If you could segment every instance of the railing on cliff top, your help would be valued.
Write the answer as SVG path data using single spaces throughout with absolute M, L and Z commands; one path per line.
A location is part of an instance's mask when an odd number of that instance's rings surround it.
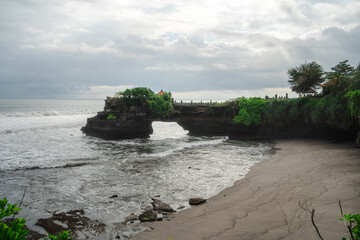
M 223 103 L 229 100 L 198 100 L 200 99 L 191 100 L 185 99 L 187 100 L 173 100 L 173 105 L 184 106 L 209 106 L 213 104 L 219 103 Z M 287 99 L 289 98 L 287 92 L 285 96 L 278 96 L 277 93 L 274 97 L 270 97 L 266 96 L 264 99 L 268 100 L 275 99 Z
M 225 102 L 225 100 L 215 100 L 217 101 L 209 100 L 174 100 L 173 103 L 173 105 L 184 106 L 210 106 L 211 104 L 222 103 L 220 102 Z

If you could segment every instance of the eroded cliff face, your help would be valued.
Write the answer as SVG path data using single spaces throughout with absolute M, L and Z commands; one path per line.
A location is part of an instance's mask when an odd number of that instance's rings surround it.
M 160 119 L 153 116 L 148 106 L 134 107 L 136 106 L 126 106 L 115 102 L 108 98 L 104 107 L 104 111 L 100 112 L 94 117 L 88 119 L 86 126 L 82 128 L 83 132 L 88 135 L 105 139 L 120 139 L 143 138 L 148 138 L 153 131 L 152 126 L 152 121 L 172 121 L 176 122 L 185 129 L 189 131 L 189 135 L 196 136 L 227 136 L 231 139 L 256 140 L 272 139 L 277 138 L 292 138 L 296 137 L 307 138 L 350 139 L 354 136 L 351 131 L 346 131 L 326 126 L 313 125 L 302 121 L 297 122 L 283 128 L 277 128 L 268 124 L 264 124 L 247 126 L 233 123 L 233 117 L 237 110 L 232 110 L 223 106 L 214 106 L 182 104 L 174 104 L 174 108 L 173 112 L 169 117 Z M 116 115 L 116 119 L 107 119 L 110 114 Z
M 308 124 L 300 121 L 283 128 L 277 128 L 268 124 L 264 124 L 247 126 L 233 123 L 233 117 L 236 113 L 231 111 L 227 108 L 222 106 L 217 107 L 211 106 L 204 107 L 175 105 L 176 113 L 173 114 L 172 118 L 186 130 L 188 130 L 190 135 L 197 136 L 227 136 L 231 139 L 254 140 L 263 140 L 279 138 L 308 138 L 351 139 L 352 134 L 348 131 L 341 130 L 327 126 L 323 126 Z
M 151 113 L 148 106 L 126 106 L 126 105 L 117 103 L 113 98 L 107 98 L 105 104 L 104 111 L 100 112 L 95 116 L 87 120 L 86 126 L 81 129 L 86 135 L 92 136 L 104 139 L 120 139 L 143 138 L 148 138 L 153 131 L 152 126 L 151 127 L 152 122 Z M 115 117 L 112 119 L 107 119 L 111 113 Z

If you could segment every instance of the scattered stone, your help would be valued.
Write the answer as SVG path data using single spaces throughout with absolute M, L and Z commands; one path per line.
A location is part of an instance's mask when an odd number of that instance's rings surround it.
M 145 212 L 140 215 L 139 215 L 138 219 L 142 222 L 149 221 L 155 221 L 157 217 L 157 214 L 153 211 L 147 211 Z
M 203 203 L 207 201 L 207 199 L 199 198 L 190 198 L 189 200 L 189 204 L 192 205 L 198 205 Z
M 39 219 L 35 225 L 43 227 L 47 232 L 53 235 L 57 235 L 60 231 L 70 231 L 71 237 L 76 239 L 76 235 L 78 231 L 86 230 L 90 230 L 92 232 L 101 233 L 105 231 L 105 227 L 106 225 L 96 220 L 92 220 L 84 216 L 84 210 L 71 210 L 71 211 L 59 213 L 53 213 L 52 217 L 44 219 Z M 67 226 L 66 228 L 63 226 Z
M 153 197 L 158 197 L 156 198 L 160 197 L 160 195 L 156 195 Z
M 179 206 L 177 209 L 179 210 L 185 208 L 185 206 Z
M 129 222 L 133 221 L 138 220 L 138 216 L 133 213 L 130 214 L 130 215 L 125 218 L 125 223 L 128 222 Z
M 84 210 L 80 209 L 82 210 L 71 210 L 67 212 L 67 214 L 74 215 L 84 215 L 85 214 Z
M 154 210 L 152 206 L 148 206 L 145 208 L 145 212 L 153 211 Z
M 175 210 L 171 208 L 171 206 L 158 199 L 152 198 L 152 204 L 153 208 L 155 211 L 168 212 L 176 212 Z
M 116 194 L 114 195 L 113 195 L 110 197 L 108 198 L 115 198 L 120 197 Z
M 47 237 L 46 235 L 40 233 L 30 229 L 25 226 L 26 227 L 24 228 L 28 230 L 28 234 L 26 235 L 25 239 L 43 239 Z

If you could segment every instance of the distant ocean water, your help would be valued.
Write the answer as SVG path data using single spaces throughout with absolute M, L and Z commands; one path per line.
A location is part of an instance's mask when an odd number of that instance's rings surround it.
M 269 145 L 258 142 L 246 142 L 229 140 L 225 137 L 190 137 L 177 123 L 161 122 L 153 122 L 154 134 L 148 139 L 121 140 L 115 141 L 103 140 L 83 135 L 80 128 L 86 124 L 86 119 L 93 116 L 104 108 L 104 100 L 0 100 L 0 198 L 7 197 L 11 203 L 19 202 L 25 188 L 27 189 L 20 216 L 25 216 L 30 227 L 42 231 L 34 225 L 39 217 L 50 217 L 50 213 L 78 209 L 83 209 L 89 218 L 99 220 L 109 225 L 121 222 L 132 212 L 139 214 L 150 203 L 153 196 L 160 195 L 160 199 L 169 204 L 175 209 L 181 206 L 189 207 L 187 202 L 190 197 L 209 198 L 243 177 L 249 170 L 252 165 L 264 159 L 264 152 L 270 149 Z M 119 235 L 124 239 L 142 229 L 119 233 L 110 229 L 106 236 L 97 236 L 93 237 L 106 239 Z M 114 194 L 119 197 L 110 199 Z

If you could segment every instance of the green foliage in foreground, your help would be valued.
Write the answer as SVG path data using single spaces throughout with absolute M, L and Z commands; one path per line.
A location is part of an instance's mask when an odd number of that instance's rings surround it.
M 0 239 L 7 240 L 20 240 L 24 239 L 28 232 L 29 231 L 25 229 L 25 222 L 26 222 L 24 218 L 18 218 L 11 221 L 8 226 L 4 221 L 3 218 L 11 216 L 15 216 L 16 212 L 20 211 L 21 209 L 17 207 L 17 204 L 8 204 L 7 198 L 2 199 L 4 200 L 0 200 Z
M 344 218 L 340 218 L 344 223 L 347 228 L 347 231 L 351 234 L 350 239 L 356 240 L 360 240 L 360 214 L 354 214 L 356 215 L 350 214 L 344 214 Z M 342 238 L 342 240 L 347 240 L 347 238 Z
M 70 235 L 69 237 L 69 233 L 68 231 L 64 231 L 60 233 L 58 234 L 60 235 L 56 236 L 49 234 L 48 235 L 49 240 L 71 240 Z
M 24 240 L 29 231 L 25 227 L 26 220 L 23 218 L 17 218 L 9 222 L 9 225 L 5 223 L 3 218 L 14 216 L 13 219 L 19 210 L 21 212 L 21 208 L 17 207 L 17 204 L 8 204 L 7 198 L 2 199 L 4 200 L 0 200 L 0 240 Z M 70 236 L 68 231 L 64 231 L 57 236 L 50 235 L 49 233 L 48 238 L 44 238 L 44 240 L 71 240 Z
M 339 202 L 339 206 L 341 214 L 340 220 L 342 220 L 345 228 L 350 237 L 349 239 L 344 237 L 343 236 L 342 240 L 360 240 L 360 214 L 354 214 L 356 215 L 350 214 L 345 214 L 344 215 L 340 199 Z M 317 225 L 315 221 L 315 209 L 310 209 L 306 201 L 302 202 L 300 200 L 298 204 L 301 209 L 302 209 L 307 212 L 310 213 L 311 221 L 312 224 L 315 229 L 318 236 L 321 240 L 325 240 L 320 232 L 320 230 Z
M 233 122 L 238 124 L 241 123 L 245 125 L 246 126 L 254 125 L 258 125 L 262 123 L 262 114 L 267 110 L 268 106 L 267 102 L 264 99 L 256 97 L 247 99 L 243 97 L 238 99 L 237 98 L 238 104 L 238 105 L 240 109 L 237 115 L 233 118 Z
M 138 88 L 127 89 L 122 92 L 118 92 L 115 96 L 119 104 L 124 104 L 127 106 L 139 106 L 148 107 L 155 117 L 165 118 L 169 116 L 172 112 L 173 108 L 172 103 L 172 99 L 170 93 L 165 92 L 160 96 L 151 91 L 150 89 L 142 87 L 136 87 Z

